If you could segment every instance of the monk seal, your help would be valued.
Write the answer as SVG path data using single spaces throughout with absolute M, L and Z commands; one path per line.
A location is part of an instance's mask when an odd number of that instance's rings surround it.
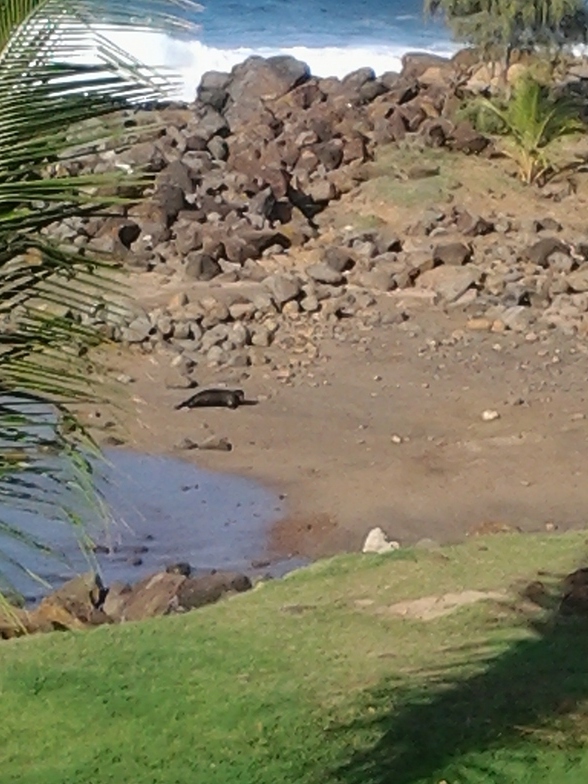
M 187 408 L 191 409 L 199 407 L 225 407 L 235 409 L 245 402 L 245 394 L 243 390 L 239 389 L 232 390 L 228 389 L 209 389 L 199 391 L 186 400 L 175 406 L 176 410 Z

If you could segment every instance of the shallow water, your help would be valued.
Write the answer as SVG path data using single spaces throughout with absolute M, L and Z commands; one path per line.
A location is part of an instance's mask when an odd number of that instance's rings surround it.
M 256 484 L 243 478 L 206 471 L 184 461 L 117 450 L 106 452 L 107 463 L 99 467 L 100 478 L 96 481 L 112 514 L 112 522 L 89 523 L 88 530 L 99 547 L 95 556 L 84 555 L 70 527 L 66 524 L 2 506 L 2 515 L 50 545 L 61 557 L 36 552 L 0 534 L 0 550 L 26 563 L 28 568 L 54 588 L 75 574 L 93 567 L 94 556 L 106 585 L 116 580 L 135 581 L 174 562 L 188 561 L 196 572 L 223 569 L 244 571 L 250 574 L 270 574 L 277 577 L 304 564 L 300 558 L 265 563 L 267 535 L 271 524 L 283 515 L 282 505 L 278 497 Z M 30 600 L 37 599 L 50 589 L 9 564 L 2 563 L 2 570 L 14 586 Z

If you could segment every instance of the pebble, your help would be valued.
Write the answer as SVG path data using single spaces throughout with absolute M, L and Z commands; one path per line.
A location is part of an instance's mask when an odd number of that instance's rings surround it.
M 175 449 L 186 450 L 190 450 L 198 448 L 198 444 L 189 438 L 185 437 L 175 444 Z
M 500 414 L 498 411 L 489 409 L 483 411 L 481 415 L 482 421 L 489 422 L 497 420 L 500 418 Z
M 198 448 L 201 450 L 210 450 L 226 452 L 232 451 L 233 447 L 230 441 L 224 437 L 219 437 L 215 435 L 211 435 L 198 444 Z

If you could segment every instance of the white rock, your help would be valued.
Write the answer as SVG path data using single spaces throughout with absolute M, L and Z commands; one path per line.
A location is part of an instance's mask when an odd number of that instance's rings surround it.
M 482 412 L 481 419 L 486 422 L 494 421 L 500 418 L 499 412 L 495 410 L 486 410 Z
M 369 532 L 365 540 L 362 550 L 363 553 L 371 553 L 380 554 L 395 551 L 400 549 L 400 544 L 396 541 L 391 541 L 385 533 L 380 527 L 376 527 Z

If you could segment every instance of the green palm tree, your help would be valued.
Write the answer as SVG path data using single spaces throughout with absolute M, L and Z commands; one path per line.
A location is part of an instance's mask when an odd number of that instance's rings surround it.
M 584 131 L 586 127 L 580 118 L 580 109 L 576 102 L 564 96 L 554 96 L 547 86 L 542 85 L 529 76 L 524 76 L 515 83 L 511 94 L 506 103 L 501 105 L 488 99 L 482 101 L 482 109 L 489 112 L 499 121 L 501 134 L 506 138 L 505 153 L 516 163 L 520 178 L 525 184 L 531 184 L 541 179 L 548 171 L 551 165 L 549 157 L 550 148 L 564 137 Z
M 14 521 L 14 510 L 32 511 L 73 524 L 84 538 L 78 497 L 96 501 L 88 455 L 97 449 L 75 415 L 78 403 L 100 400 L 103 392 L 95 379 L 93 351 L 103 340 L 103 332 L 88 325 L 98 302 L 109 319 L 120 318 L 122 286 L 117 259 L 92 256 L 58 237 L 54 229 L 66 221 L 76 223 L 103 213 L 125 201 L 130 188 L 140 192 L 148 176 L 114 169 L 101 175 L 84 169 L 82 158 L 99 148 L 123 149 L 131 140 L 121 110 L 138 103 L 166 98 L 177 88 L 173 80 L 149 68 L 115 46 L 100 30 L 110 25 L 125 25 L 130 29 L 172 31 L 191 26 L 188 15 L 198 7 L 190 0 L 128 0 L 124 3 L 110 3 L 103 0 L 0 0 L 0 575 L 7 562 L 27 571 L 27 563 L 9 554 L 12 539 L 46 551 L 51 545 L 41 537 L 28 535 Z

